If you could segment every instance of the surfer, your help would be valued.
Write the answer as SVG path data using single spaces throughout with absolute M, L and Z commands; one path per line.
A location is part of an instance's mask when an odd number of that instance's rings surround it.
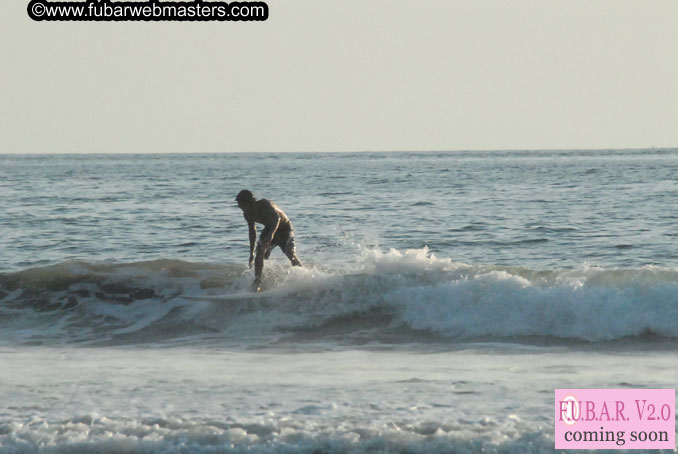
M 255 291 L 261 291 L 261 279 L 264 259 L 268 259 L 273 248 L 278 245 L 294 266 L 303 266 L 296 254 L 293 226 L 291 222 L 285 213 L 271 201 L 264 199 L 256 200 L 251 192 L 246 189 L 239 192 L 235 199 L 239 207 L 243 210 L 243 215 L 248 224 L 250 245 L 249 268 L 254 262 L 255 272 L 255 279 L 253 285 Z M 255 223 L 263 224 L 264 228 L 259 237 L 256 249 L 256 258 L 254 254 L 254 249 L 256 237 L 256 228 Z

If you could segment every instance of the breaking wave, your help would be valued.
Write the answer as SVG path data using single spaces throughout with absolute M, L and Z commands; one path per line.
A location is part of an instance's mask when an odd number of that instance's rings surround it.
M 651 335 L 669 338 L 678 338 L 678 270 L 662 268 L 545 270 L 465 264 L 437 258 L 425 250 L 363 251 L 352 268 L 328 269 L 320 267 L 292 268 L 281 262 L 266 264 L 264 293 L 250 293 L 251 271 L 242 265 L 195 263 L 171 260 L 115 264 L 72 262 L 0 275 L 0 342 L 7 344 L 53 344 L 76 343 L 108 345 L 154 343 L 238 343 L 243 345 L 317 341 L 394 343 L 423 341 L 454 342 L 461 340 L 543 337 L 596 342 Z

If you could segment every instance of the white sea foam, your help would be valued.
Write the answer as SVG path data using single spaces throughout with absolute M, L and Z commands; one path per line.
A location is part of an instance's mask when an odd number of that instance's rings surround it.
M 432 351 L 355 349 L 296 352 L 265 349 L 255 351 L 200 348 L 22 348 L 0 349 L 3 385 L 0 389 L 0 452 L 5 453 L 281 453 L 374 453 L 422 453 L 457 452 L 466 453 L 553 452 L 553 387 L 601 385 L 601 375 L 609 386 L 637 384 L 638 372 L 607 352 L 578 352 L 533 348 L 493 353 L 494 349 Z M 624 356 L 640 370 L 651 371 L 641 382 L 648 387 L 669 382 L 675 376 L 676 358 L 674 354 L 652 355 L 641 352 Z
M 70 453 L 165 453 L 169 454 L 238 453 L 346 453 L 402 452 L 419 453 L 455 452 L 460 453 L 552 452 L 553 440 L 539 433 L 520 433 L 519 424 L 500 426 L 495 420 L 467 421 L 461 420 L 454 423 L 440 423 L 428 422 L 402 426 L 394 424 L 384 427 L 344 427 L 333 428 L 311 422 L 303 424 L 286 421 L 248 424 L 196 423 L 191 421 L 155 419 L 145 420 L 117 420 L 99 416 L 87 416 L 53 425 L 37 418 L 22 424 L 13 424 L 0 428 L 0 446 L 4 453 Z M 508 439 L 518 434 L 517 440 Z

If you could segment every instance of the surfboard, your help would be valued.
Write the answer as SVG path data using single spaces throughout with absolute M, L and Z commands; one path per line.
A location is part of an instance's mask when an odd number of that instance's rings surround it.
M 192 301 L 226 302 L 231 301 L 240 301 L 244 300 L 257 299 L 268 296 L 265 292 L 242 291 L 219 295 L 182 295 L 181 298 Z

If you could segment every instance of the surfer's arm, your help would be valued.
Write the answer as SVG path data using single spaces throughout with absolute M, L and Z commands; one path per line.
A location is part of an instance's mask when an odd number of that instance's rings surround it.
M 256 239 L 256 227 L 254 222 L 248 219 L 249 239 L 250 245 L 249 266 L 251 269 L 254 259 L 254 250 Z

